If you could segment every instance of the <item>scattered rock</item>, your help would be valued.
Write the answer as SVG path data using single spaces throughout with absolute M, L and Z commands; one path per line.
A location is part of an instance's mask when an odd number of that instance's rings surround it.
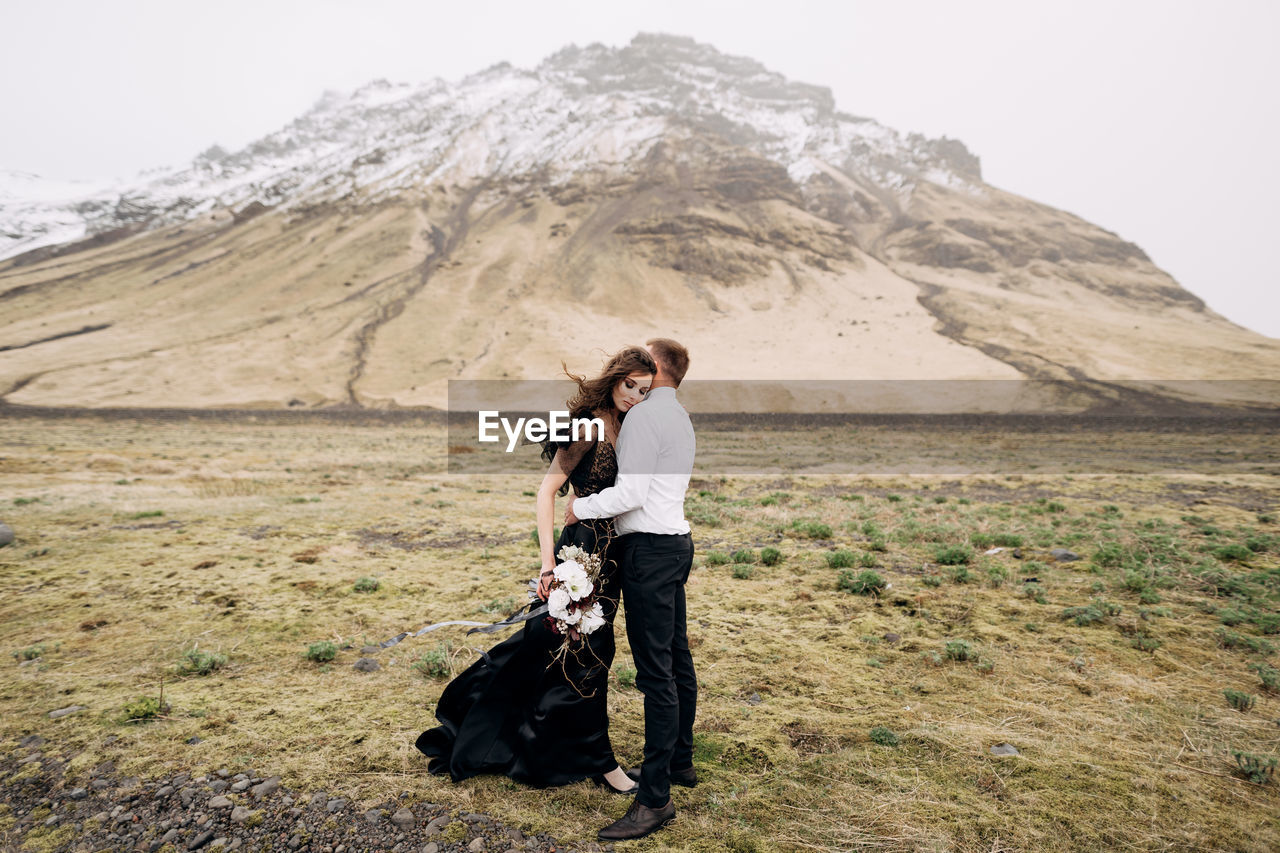
M 252 787 L 251 791 L 254 797 L 259 799 L 273 794 L 280 789 L 280 777 L 274 776 L 267 779 L 261 783 Z
M 365 645 L 360 650 L 360 654 L 363 656 L 374 655 L 381 651 L 381 647 L 376 645 Z
M 747 699 L 747 704 L 755 706 L 761 704 L 763 700 L 759 693 L 752 693 Z
M 215 794 L 220 794 L 227 790 L 229 786 L 225 780 L 221 779 L 216 779 L 209 783 L 209 787 Z
M 372 672 L 377 671 L 382 668 L 374 658 L 362 657 L 355 662 L 353 667 L 356 671 L 365 672 Z
M 193 736 L 185 741 L 187 745 L 193 745 L 201 743 L 202 739 L 197 736 Z
M 73 706 L 62 708 L 58 708 L 58 710 L 49 712 L 49 720 L 59 720 L 76 712 L 86 710 L 82 704 L 73 704 Z
M 1079 555 L 1067 549 L 1059 548 L 1055 548 L 1050 551 L 1050 555 L 1058 562 L 1070 562 L 1077 561 L 1081 559 Z
M 1005 756 L 1016 756 L 1021 754 L 1016 747 L 1007 743 L 1000 743 L 990 747 L 990 753 L 994 756 L 1002 757 Z
M 6 524 L 0 523 L 0 547 L 6 546 L 12 543 L 15 538 L 14 532 L 11 527 Z
M 321 791 L 304 795 L 290 794 L 277 777 L 261 778 L 256 770 L 236 775 L 214 772 L 193 779 L 188 772 L 154 779 L 118 778 L 112 764 L 99 765 L 79 788 L 63 778 L 67 757 L 47 747 L 37 752 L 43 741 L 32 739 L 26 749 L 0 750 L 0 778 L 8 778 L 26 758 L 23 784 L 0 786 L 0 810 L 15 817 L 4 833 L 4 849 L 25 849 L 28 833 L 75 833 L 59 851 L 210 851 L 309 850 L 318 853 L 356 853 L 357 849 L 417 853 L 508 851 L 535 853 L 563 847 L 545 833 L 529 838 L 483 813 L 449 812 L 449 806 L 413 801 L 408 791 L 376 808 L 344 811 L 351 803 Z M 347 832 L 357 814 L 365 815 L 358 828 L 359 843 L 340 843 L 336 826 Z M 234 792 L 213 791 L 219 784 L 235 788 L 251 783 L 238 803 Z M 453 821 L 463 822 L 446 836 L 440 833 Z M 594 848 L 578 847 L 585 853 Z
M 891 644 L 895 644 L 900 641 L 901 638 L 899 634 L 890 632 L 883 635 L 883 640 L 887 643 Z
M 248 778 L 234 783 L 230 787 L 230 791 L 237 793 L 243 792 L 249 788 L 251 784 Z

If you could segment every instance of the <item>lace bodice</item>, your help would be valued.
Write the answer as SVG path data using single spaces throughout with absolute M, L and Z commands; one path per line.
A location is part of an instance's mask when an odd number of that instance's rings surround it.
M 576 495 L 583 496 L 596 493 L 615 484 L 618 471 L 617 462 L 612 445 L 605 440 L 582 440 L 559 447 L 555 459 L 561 470 L 566 473 Z

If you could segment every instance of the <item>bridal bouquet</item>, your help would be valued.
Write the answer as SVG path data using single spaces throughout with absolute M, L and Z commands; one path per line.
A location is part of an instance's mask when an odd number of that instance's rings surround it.
M 589 553 L 576 545 L 563 546 L 556 557 L 561 561 L 555 568 L 549 585 L 547 625 L 554 631 L 566 637 L 566 643 L 591 633 L 606 624 L 598 594 L 602 564 L 600 555 Z

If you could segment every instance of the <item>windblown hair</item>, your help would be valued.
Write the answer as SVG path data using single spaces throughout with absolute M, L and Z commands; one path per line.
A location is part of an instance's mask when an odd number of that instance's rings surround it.
M 565 366 L 565 374 L 578 385 L 578 393 L 566 403 L 572 417 L 585 417 L 598 410 L 612 408 L 612 392 L 619 381 L 633 373 L 640 372 L 656 374 L 657 366 L 649 352 L 641 347 L 630 346 L 621 350 L 610 358 L 599 375 L 592 379 L 570 374 Z
M 655 338 L 646 342 L 656 359 L 662 366 L 665 377 L 678 387 L 683 379 L 688 369 L 690 361 L 688 351 L 684 346 L 669 338 Z
M 612 393 L 618 382 L 637 371 L 656 375 L 657 365 L 649 352 L 642 347 L 628 346 L 613 355 L 608 361 L 597 376 L 591 379 L 570 373 L 566 365 L 562 364 L 565 374 L 577 384 L 578 393 L 565 403 L 572 418 L 592 417 L 595 411 L 613 408 Z M 559 447 L 556 443 L 548 441 L 543 443 L 542 458 L 549 464 L 553 459 Z M 567 494 L 567 481 L 560 494 Z M 619 422 L 625 417 L 625 413 L 619 413 Z

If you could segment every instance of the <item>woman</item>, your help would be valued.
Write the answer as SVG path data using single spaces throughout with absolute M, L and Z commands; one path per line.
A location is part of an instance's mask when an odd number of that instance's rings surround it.
M 599 595 L 607 624 L 571 643 L 569 654 L 555 657 L 565 640 L 542 619 L 528 620 L 523 630 L 496 646 L 444 688 L 435 715 L 442 725 L 421 734 L 416 747 L 432 759 L 428 769 L 459 781 L 481 773 L 503 773 L 516 781 L 539 787 L 563 785 L 590 777 L 598 784 L 620 794 L 634 794 L 638 788 L 615 759 L 608 734 L 607 683 L 615 648 L 613 624 L 620 587 L 611 518 L 583 521 L 567 526 L 553 544 L 552 535 L 556 494 L 566 494 L 570 484 L 578 496 L 595 493 L 613 485 L 618 470 L 613 445 L 627 411 L 645 398 L 657 369 L 651 355 L 640 347 L 627 347 L 609 359 L 599 376 L 592 379 L 569 375 L 578 385 L 578 394 L 566 404 L 572 418 L 600 418 L 606 427 L 604 440 L 586 439 L 561 445 L 546 443 L 543 456 L 550 464 L 537 494 L 537 527 L 542 567 L 537 595 L 545 600 L 558 552 L 567 543 L 604 556 Z

